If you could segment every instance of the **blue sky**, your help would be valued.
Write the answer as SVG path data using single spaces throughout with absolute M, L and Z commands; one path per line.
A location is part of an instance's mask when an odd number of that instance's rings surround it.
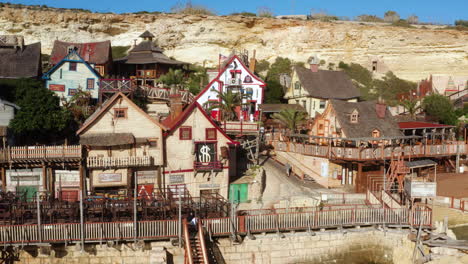
M 468 0 L 447 0 L 443 1 L 429 0 L 323 0 L 239 0 L 232 1 L 221 0 L 192 0 L 192 3 L 206 6 L 210 8 L 218 14 L 226 14 L 243 11 L 256 12 L 258 7 L 266 6 L 272 9 L 276 15 L 285 14 L 310 14 L 312 9 L 329 13 L 338 16 L 346 16 L 351 18 L 363 14 L 373 14 L 381 16 L 388 10 L 392 10 L 396 11 L 404 18 L 412 14 L 419 16 L 420 21 L 451 24 L 458 19 L 463 19 L 468 20 Z M 134 12 L 145 10 L 148 11 L 159 11 L 168 12 L 175 4 L 186 1 L 172 0 L 68 0 L 12 0 L 6 1 L 0 0 L 0 2 L 6 2 L 26 4 L 40 5 L 44 4 L 50 6 L 68 8 L 83 8 L 101 12 L 113 12 L 117 13 Z

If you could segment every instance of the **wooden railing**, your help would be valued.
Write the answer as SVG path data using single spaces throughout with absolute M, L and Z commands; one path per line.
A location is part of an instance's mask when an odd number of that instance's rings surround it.
M 118 91 L 130 91 L 135 89 L 136 87 L 131 79 L 101 79 L 100 82 L 100 90 L 103 91 L 109 91 L 113 92 Z
M 125 157 L 87 157 L 87 168 L 99 168 L 120 167 L 143 166 L 151 166 L 153 158 L 150 156 L 129 156 Z
M 252 133 L 257 133 L 260 128 L 260 127 L 259 123 L 255 122 L 232 121 L 224 121 L 221 123 L 221 127 L 225 132 L 232 133 L 237 133 L 241 134 Z
M 435 204 L 453 209 L 460 210 L 458 211 L 464 212 L 468 212 L 468 198 L 461 199 L 452 197 L 447 197 L 437 196 L 435 200 Z
M 434 145 L 424 145 L 402 146 L 393 147 L 393 146 L 369 148 L 343 147 L 324 146 L 290 142 L 285 142 L 277 140 L 274 140 L 270 142 L 276 151 L 292 152 L 304 155 L 320 157 L 332 159 L 349 160 L 373 160 L 390 159 L 402 154 L 406 157 L 413 157 L 450 156 L 456 155 L 457 153 L 466 154 L 468 149 L 467 145 L 463 142 L 456 142 Z M 459 148 L 457 151 L 457 143 Z
M 214 236 L 225 236 L 237 232 L 242 234 L 268 232 L 274 232 L 298 230 L 304 230 L 350 226 L 372 225 L 381 224 L 403 226 L 415 226 L 432 227 L 432 209 L 425 207 L 416 207 L 412 210 L 407 208 L 374 208 L 353 207 L 344 209 L 325 209 L 315 208 L 308 210 L 285 210 L 281 212 L 252 214 L 221 218 L 203 219 L 202 224 Z M 111 222 L 93 223 L 85 222 L 83 227 L 78 223 L 30 225 L 10 225 L 0 226 L 0 244 L 60 243 L 73 241 L 96 242 L 110 240 L 123 240 L 144 239 L 148 240 L 162 238 L 178 237 L 178 220 L 157 220 L 155 221 L 138 221 L 135 229 L 135 222 Z M 189 243 L 188 232 L 184 230 L 185 238 Z
M 205 239 L 204 227 L 200 221 L 199 220 L 197 224 L 198 232 L 198 236 L 200 243 L 201 251 L 203 258 L 204 263 L 208 264 L 209 263 L 210 263 L 208 259 L 208 254 Z
M 184 241 L 185 255 L 185 259 L 184 264 L 193 264 L 193 257 L 190 240 L 190 235 L 187 221 L 185 218 L 183 221 L 183 227 Z
M 137 70 L 136 73 L 136 77 L 139 78 L 157 78 L 157 75 L 156 70 Z
M 210 170 L 218 171 L 223 169 L 223 166 L 221 162 L 217 161 L 218 162 L 194 162 L 194 170 L 197 171 L 212 171 Z
M 32 161 L 37 160 L 57 160 L 74 159 L 78 159 L 82 157 L 81 145 L 61 145 L 59 146 L 29 146 L 13 147 L 9 147 L 0 151 L 1 155 L 1 159 L 4 161 L 23 161 L 28 160 Z

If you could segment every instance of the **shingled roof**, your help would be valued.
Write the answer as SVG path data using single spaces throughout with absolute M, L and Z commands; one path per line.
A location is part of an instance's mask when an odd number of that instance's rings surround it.
M 156 63 L 163 64 L 179 65 L 188 64 L 188 63 L 171 59 L 162 53 L 163 51 L 162 49 L 154 45 L 152 41 L 145 40 L 140 43 L 130 51 L 128 55 L 120 59 L 116 60 L 116 61 L 127 64 L 152 64 Z
M 354 85 L 351 80 L 344 71 L 340 71 L 318 70 L 317 72 L 313 72 L 309 69 L 300 66 L 296 66 L 295 69 L 302 86 L 312 97 L 326 99 L 350 99 L 360 97 L 360 92 Z
M 343 131 L 347 138 L 362 138 L 371 137 L 373 129 L 379 129 L 381 137 L 398 137 L 403 135 L 399 128 L 398 124 L 393 117 L 387 107 L 383 118 L 378 117 L 376 109 L 376 102 L 369 101 L 361 102 L 349 102 L 338 100 L 330 100 L 330 106 L 335 111 L 336 117 Z M 358 110 L 358 123 L 351 123 L 350 115 L 354 110 Z
M 41 75 L 41 42 L 23 46 L 23 49 L 19 48 L 0 48 L 0 78 L 27 78 L 36 77 Z
M 275 113 L 280 112 L 283 110 L 289 109 L 298 111 L 302 112 L 306 112 L 306 109 L 302 106 L 298 104 L 262 104 L 258 106 L 263 113 Z
M 96 42 L 82 43 L 76 43 L 66 42 L 55 40 L 54 44 L 50 58 L 50 62 L 53 66 L 58 63 L 69 53 L 68 48 L 72 46 L 76 48 L 78 55 L 83 58 L 86 62 L 96 64 L 106 64 L 111 58 L 111 42 L 109 41 Z

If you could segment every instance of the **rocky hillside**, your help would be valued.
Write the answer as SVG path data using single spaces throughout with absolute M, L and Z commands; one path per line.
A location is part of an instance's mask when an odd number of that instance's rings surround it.
M 0 11 L 0 34 L 24 34 L 27 43 L 42 41 L 43 53 L 50 53 L 54 39 L 81 42 L 111 39 L 113 45 L 130 46 L 146 28 L 156 35 L 158 44 L 166 50 L 166 54 L 180 60 L 212 66 L 217 64 L 219 54 L 228 54 L 233 49 L 257 50 L 257 59 L 273 60 L 277 56 L 288 57 L 296 61 L 306 61 L 311 55 L 316 54 L 323 60 L 336 64 L 340 61 L 356 62 L 371 68 L 372 61 L 377 60 L 385 64 L 385 68 L 393 71 L 400 77 L 412 80 L 418 80 L 432 73 L 442 73 L 456 75 L 468 75 L 468 31 L 394 27 L 386 25 L 371 25 L 353 22 L 324 22 L 232 16 L 195 16 L 166 14 L 154 15 L 124 15 L 31 10 L 2 7 Z

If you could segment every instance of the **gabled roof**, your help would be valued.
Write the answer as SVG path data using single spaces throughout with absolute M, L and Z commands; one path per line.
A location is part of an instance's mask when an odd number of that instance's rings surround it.
M 289 109 L 304 112 L 306 112 L 306 110 L 302 105 L 296 104 L 262 104 L 258 106 L 263 113 L 274 113 L 281 112 L 282 110 Z
M 117 99 L 121 98 L 127 102 L 130 106 L 136 109 L 151 122 L 162 128 L 163 130 L 167 130 L 167 128 L 152 118 L 132 101 L 126 96 L 123 93 L 119 92 L 114 95 L 109 99 L 99 108 L 86 120 L 82 126 L 75 134 L 79 135 L 92 125 L 104 114 L 109 110 L 111 106 L 113 106 Z
M 111 49 L 111 42 L 109 41 L 82 43 L 63 42 L 55 39 L 54 44 L 50 58 L 50 64 L 54 65 L 60 62 L 68 53 L 68 48 L 73 46 L 77 49 L 77 53 L 89 63 L 96 64 L 105 64 L 111 60 L 112 60 Z
M 98 79 L 101 78 L 101 77 L 98 72 L 87 63 L 76 51 L 73 51 L 69 53 L 63 58 L 47 72 L 42 76 L 42 79 L 50 79 L 50 75 L 54 72 L 65 62 L 76 62 L 83 63 Z M 72 56 L 75 56 L 79 59 L 72 58 Z
M 190 115 L 194 110 L 196 108 L 201 112 L 206 119 L 225 137 L 233 144 L 238 144 L 238 142 L 232 140 L 219 126 L 214 123 L 212 119 L 208 116 L 203 108 L 196 101 L 192 101 L 194 102 L 188 106 L 181 114 L 174 119 L 173 119 L 169 116 L 161 122 L 162 124 L 168 128 L 167 134 L 172 134 Z
M 387 107 L 384 118 L 378 118 L 376 111 L 376 102 L 369 101 L 359 102 L 349 102 L 338 100 L 330 100 L 329 106 L 334 110 L 337 119 L 343 131 L 347 138 L 362 138 L 371 137 L 373 129 L 378 129 L 381 133 L 381 137 L 397 137 L 403 135 L 397 124 Z M 350 115 L 355 110 L 357 110 L 359 114 L 357 123 L 351 123 Z
M 141 42 L 131 50 L 130 50 L 128 55 L 120 59 L 116 60 L 116 62 L 128 64 L 150 64 L 157 63 L 161 64 L 180 65 L 190 64 L 188 63 L 171 59 L 164 54 L 162 49 L 156 46 L 155 46 L 153 42 L 148 40 L 145 40 Z
M 41 74 L 41 42 L 28 45 L 24 45 L 23 49 L 17 48 L 0 48 L 0 78 L 27 78 L 36 77 Z
M 242 60 L 241 60 L 236 56 L 238 55 L 233 55 L 225 64 L 225 66 L 219 71 L 217 76 L 210 81 L 202 91 L 200 91 L 198 95 L 194 98 L 194 101 L 198 100 L 206 91 L 210 89 L 211 85 L 216 81 L 219 81 L 219 77 L 227 70 L 232 61 L 234 61 L 234 59 L 237 59 L 240 63 L 241 65 L 253 78 L 262 83 L 261 86 L 265 86 L 266 85 L 265 82 L 258 77 L 250 71 L 250 69 L 243 64 Z
M 142 33 L 139 37 L 142 38 L 154 38 L 155 36 L 147 30 L 146 31 Z
M 350 99 L 359 97 L 360 93 L 346 73 L 342 71 L 317 70 L 317 72 L 313 72 L 309 69 L 299 66 L 295 66 L 294 69 L 297 74 L 303 88 L 308 92 L 311 97 L 326 99 Z

